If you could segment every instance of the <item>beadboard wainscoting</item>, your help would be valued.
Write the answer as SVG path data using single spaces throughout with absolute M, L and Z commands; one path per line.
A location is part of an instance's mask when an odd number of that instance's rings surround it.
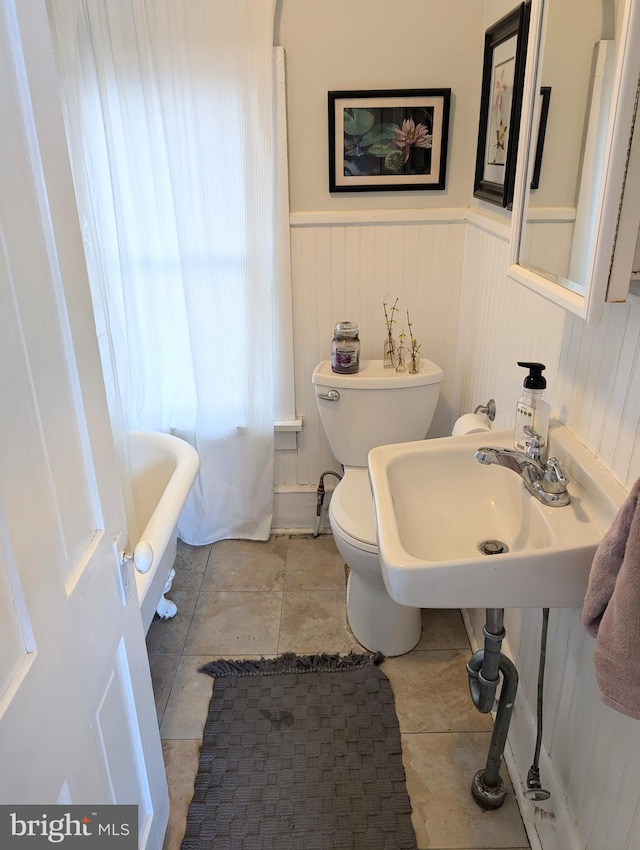
M 605 305 L 601 321 L 595 325 L 588 325 L 574 315 L 568 319 L 560 364 L 559 377 L 555 397 L 555 408 L 568 426 L 628 490 L 640 475 L 640 297 L 632 292 L 625 303 Z
M 522 377 L 514 361 L 524 358 L 545 361 L 552 409 L 628 489 L 640 473 L 639 423 L 640 419 L 640 299 L 632 294 L 626 303 L 606 305 L 600 323 L 590 326 L 506 278 L 509 235 L 487 230 L 478 217 L 468 224 L 461 304 L 460 347 L 457 374 L 461 412 L 493 394 L 499 409 L 495 427 L 510 427 Z M 540 762 L 542 784 L 554 793 L 544 808 L 555 813 L 555 824 L 538 816 L 539 823 L 527 825 L 540 838 L 543 850 L 636 850 L 640 845 L 640 724 L 603 705 L 598 696 L 592 661 L 594 641 L 582 628 L 579 610 L 551 609 L 546 666 L 543 749 Z M 506 649 L 519 669 L 520 683 L 509 741 L 513 782 L 523 784 L 533 757 L 541 614 L 537 608 L 505 611 Z M 468 611 L 476 635 L 481 639 L 484 611 Z
M 509 227 L 491 217 L 470 213 L 467 227 L 460 320 L 460 342 L 456 378 L 459 392 L 458 405 L 460 412 L 468 412 L 492 397 L 496 400 L 496 419 L 493 427 L 497 429 L 512 427 L 514 423 L 515 405 L 521 393 L 526 371 L 516 365 L 519 360 L 543 362 L 546 366 L 545 375 L 552 399 L 560 360 L 566 315 L 564 311 L 508 278 L 506 272 L 509 266 Z
M 328 469 L 339 470 L 329 448 L 318 414 L 310 376 L 318 362 L 330 357 L 334 323 L 345 319 L 359 323 L 363 359 L 381 358 L 386 330 L 383 307 L 385 297 L 391 303 L 399 297 L 395 335 L 406 325 L 406 313 L 409 309 L 415 336 L 421 344 L 421 354 L 439 364 L 445 372 L 438 404 L 429 436 L 449 434 L 457 408 L 454 389 L 465 234 L 465 209 L 439 209 L 293 213 L 291 217 L 292 286 L 296 406 L 304 426 L 297 436 L 297 448 L 276 451 L 274 527 L 313 526 L 315 521 L 315 490 L 321 473 Z M 327 489 L 332 489 L 336 479 L 326 478 Z

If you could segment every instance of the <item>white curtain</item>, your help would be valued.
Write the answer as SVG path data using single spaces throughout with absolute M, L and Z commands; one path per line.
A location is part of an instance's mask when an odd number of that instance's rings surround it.
M 107 325 L 115 374 L 127 427 L 171 432 L 189 441 L 199 452 L 202 468 L 179 524 L 180 537 L 191 544 L 202 544 L 225 538 L 267 539 L 271 525 L 273 481 L 273 328 L 275 208 L 273 0 L 48 0 L 66 108 L 67 129 L 97 319 Z

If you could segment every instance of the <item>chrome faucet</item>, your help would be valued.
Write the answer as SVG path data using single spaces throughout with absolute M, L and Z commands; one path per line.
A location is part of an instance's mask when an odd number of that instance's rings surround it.
M 542 503 L 551 507 L 566 506 L 571 501 L 566 485 L 570 482 L 558 458 L 547 458 L 544 439 L 527 425 L 524 430 L 529 438 L 529 443 L 525 452 L 507 448 L 495 447 L 482 447 L 475 451 L 474 456 L 481 464 L 496 464 L 512 470 L 521 477 L 526 488 Z

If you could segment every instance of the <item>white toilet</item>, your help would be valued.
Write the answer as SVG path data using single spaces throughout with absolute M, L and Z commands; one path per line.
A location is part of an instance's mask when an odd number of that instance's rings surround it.
M 431 361 L 422 358 L 419 374 L 396 373 L 394 369 L 384 369 L 382 360 L 361 361 L 359 373 L 349 375 L 332 372 L 330 360 L 321 362 L 313 372 L 312 380 L 322 423 L 334 455 L 344 468 L 344 475 L 333 493 L 329 509 L 329 518 L 336 545 L 350 570 L 347 588 L 347 618 L 353 634 L 365 648 L 391 656 L 401 655 L 411 650 L 419 640 L 421 632 L 421 609 L 399 605 L 390 598 L 385 588 L 378 556 L 375 517 L 368 476 L 367 460 L 370 449 L 380 445 L 423 439 L 429 429 L 438 399 L 443 370 Z

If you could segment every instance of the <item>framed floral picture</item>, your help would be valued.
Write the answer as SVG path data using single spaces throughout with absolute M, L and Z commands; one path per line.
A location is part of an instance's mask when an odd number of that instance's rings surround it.
M 530 2 L 523 2 L 486 31 L 485 36 L 484 59 L 474 187 L 474 197 L 509 208 L 513 199 L 520 119 L 521 112 L 530 14 Z
M 451 90 L 447 88 L 429 89 L 353 91 L 333 91 L 328 93 L 329 121 L 329 192 L 403 190 L 436 190 L 445 188 Z

